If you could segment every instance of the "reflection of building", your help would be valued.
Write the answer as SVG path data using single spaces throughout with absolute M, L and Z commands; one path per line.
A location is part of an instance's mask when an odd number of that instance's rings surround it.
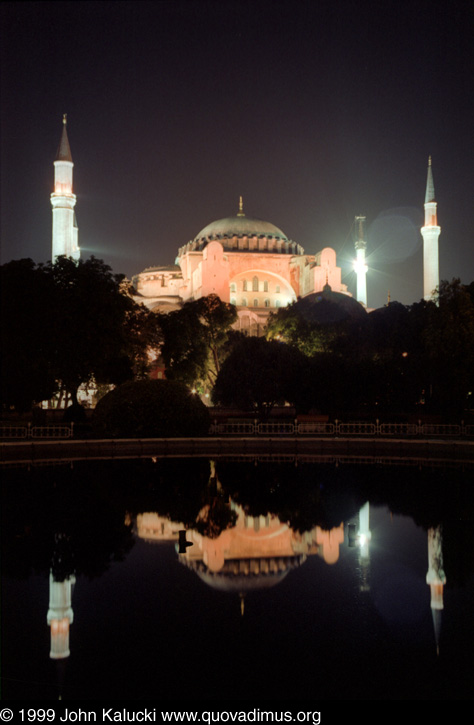
M 370 589 L 369 578 L 370 563 L 369 544 L 371 539 L 371 535 L 369 519 L 370 515 L 370 505 L 368 501 L 362 506 L 359 512 L 359 530 L 358 534 L 359 556 L 361 579 L 361 591 L 367 591 Z
M 339 547 L 343 540 L 343 524 L 329 531 L 324 531 L 318 526 L 308 532 L 301 534 L 294 531 L 275 516 L 265 516 L 253 517 L 246 515 L 241 507 L 232 503 L 231 507 L 238 516 L 234 527 L 225 530 L 215 539 L 204 536 L 194 530 L 189 530 L 187 534 L 189 541 L 193 543 L 180 557 L 181 561 L 194 570 L 205 583 L 217 589 L 243 593 L 250 590 L 270 587 L 280 582 L 292 568 L 299 566 L 309 555 L 319 554 L 329 565 L 335 563 L 339 557 Z M 155 541 L 178 538 L 178 531 L 182 524 L 173 523 L 156 514 L 146 513 L 137 516 L 137 531 L 141 538 Z
M 72 589 L 75 582 L 74 576 L 69 577 L 63 581 L 55 581 L 52 572 L 50 573 L 49 594 L 49 607 L 47 615 L 47 622 L 50 627 L 51 647 L 49 656 L 53 659 L 61 659 L 69 657 L 70 653 L 69 644 L 69 626 L 73 622 L 72 595 Z
M 145 512 L 136 516 L 136 527 L 138 536 L 143 540 L 152 542 L 163 541 L 173 541 L 178 539 L 179 530 L 184 529 L 184 524 L 171 521 L 170 519 L 160 516 L 156 513 L 149 512 Z
M 437 650 L 439 651 L 439 643 L 441 628 L 441 613 L 444 607 L 443 598 L 444 585 L 446 584 L 446 576 L 443 568 L 442 533 L 442 528 L 439 526 L 428 530 L 428 570 L 426 580 L 430 587 L 431 595 L 431 606 Z

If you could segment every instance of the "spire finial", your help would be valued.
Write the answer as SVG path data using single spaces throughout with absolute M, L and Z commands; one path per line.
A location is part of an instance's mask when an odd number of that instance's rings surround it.
M 63 116 L 63 124 L 66 125 L 67 123 L 67 113 L 64 113 Z
M 242 217 L 246 216 L 245 215 L 245 213 L 243 211 L 243 199 L 241 195 L 239 198 L 239 210 L 237 216 Z
M 435 200 L 435 194 L 433 178 L 432 166 L 431 155 L 429 157 L 428 167 L 427 180 L 425 199 L 425 203 L 434 202 Z

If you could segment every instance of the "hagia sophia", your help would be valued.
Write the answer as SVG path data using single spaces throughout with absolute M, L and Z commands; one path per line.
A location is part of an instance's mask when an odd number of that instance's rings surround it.
M 246 215 L 241 196 L 236 214 L 210 223 L 179 249 L 174 264 L 150 267 L 132 277 L 136 300 L 152 310 L 167 312 L 178 308 L 185 302 L 216 293 L 222 301 L 236 305 L 238 314 L 237 328 L 250 334 L 261 334 L 271 311 L 310 295 L 330 293 L 333 298 L 347 299 L 353 297 L 341 280 L 341 269 L 338 265 L 334 248 L 326 247 L 314 255 L 306 254 L 303 248 L 275 225 Z M 53 216 L 52 260 L 61 255 L 80 259 L 80 251 L 75 213 L 76 196 L 73 192 L 73 164 L 64 115 L 61 139 L 54 164 L 55 172 L 54 191 L 51 195 Z M 431 299 L 439 283 L 438 238 L 440 233 L 437 218 L 431 162 L 430 157 L 425 198 L 425 224 L 422 228 L 423 252 L 424 298 Z M 355 261 L 354 267 L 357 277 L 357 302 L 368 310 L 366 275 L 364 217 L 356 217 Z

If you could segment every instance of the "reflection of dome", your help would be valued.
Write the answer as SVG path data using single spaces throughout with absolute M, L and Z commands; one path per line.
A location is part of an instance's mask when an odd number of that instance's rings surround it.
M 290 557 L 278 557 L 250 559 L 230 560 L 226 561 L 223 568 L 217 572 L 213 572 L 200 560 L 189 560 L 184 557 L 180 557 L 180 561 L 196 572 L 199 577 L 204 583 L 213 588 L 222 591 L 243 593 L 254 590 L 270 588 L 280 583 L 286 576 L 290 570 L 299 566 L 305 559 L 303 554 Z
M 267 222 L 242 215 L 224 218 L 213 222 L 209 224 L 195 237 L 195 241 L 218 237 L 226 237 L 242 236 L 253 237 L 265 236 L 280 239 L 284 241 L 288 241 L 286 235 L 278 228 L 272 224 Z

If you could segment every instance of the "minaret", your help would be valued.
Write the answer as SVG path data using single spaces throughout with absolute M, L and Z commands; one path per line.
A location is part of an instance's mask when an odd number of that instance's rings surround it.
M 365 256 L 367 243 L 365 239 L 365 231 L 364 233 L 365 220 L 365 216 L 355 216 L 356 236 L 355 246 L 356 254 L 356 259 L 353 266 L 357 276 L 357 293 L 356 295 L 357 301 L 367 307 L 367 293 L 366 276 L 368 268 L 365 261 Z
M 446 583 L 446 576 L 443 567 L 443 555 L 442 546 L 443 542 L 441 526 L 428 529 L 428 571 L 426 577 L 426 582 L 430 586 L 431 598 L 431 606 L 437 651 L 439 654 L 439 645 L 441 625 L 441 613 L 444 607 L 443 600 L 443 590 Z
M 73 163 L 66 129 L 67 121 L 66 113 L 64 114 L 62 134 L 54 165 L 54 191 L 51 195 L 51 201 L 53 214 L 52 237 L 52 261 L 54 262 L 58 256 L 64 255 L 76 259 L 80 259 L 80 250 L 78 244 L 78 231 L 74 209 L 76 202 L 76 197 L 73 191 Z
M 361 507 L 359 514 L 359 530 L 358 534 L 359 552 L 359 557 L 361 580 L 360 591 L 370 591 L 369 576 L 370 561 L 369 546 L 371 539 L 370 522 L 369 524 L 370 512 L 370 505 L 368 501 Z
M 423 298 L 428 301 L 431 300 L 436 301 L 435 291 L 439 285 L 439 259 L 438 238 L 441 230 L 437 223 L 437 205 L 435 196 L 431 160 L 430 155 L 428 165 L 427 182 L 424 207 L 425 213 L 425 221 L 424 225 L 421 229 L 421 233 L 423 237 Z
M 69 628 L 73 621 L 73 610 L 71 605 L 72 593 L 72 588 L 75 582 L 75 577 L 71 576 L 62 581 L 55 581 L 52 571 L 50 572 L 49 595 L 49 608 L 47 614 L 47 623 L 50 627 L 50 657 L 53 659 L 61 659 L 69 657 L 70 653 L 69 644 Z

